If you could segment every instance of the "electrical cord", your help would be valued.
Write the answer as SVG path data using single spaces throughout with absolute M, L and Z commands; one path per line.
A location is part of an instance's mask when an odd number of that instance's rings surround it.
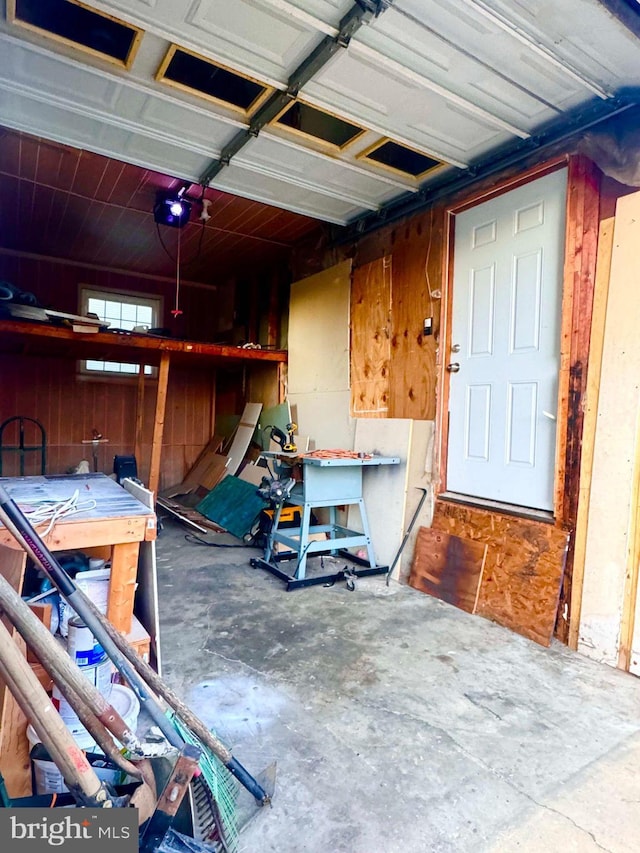
M 51 531 L 58 520 L 80 512 L 88 511 L 95 508 L 97 504 L 95 500 L 89 500 L 78 503 L 79 490 L 75 490 L 72 496 L 63 501 L 24 502 L 24 513 L 35 528 L 47 523 L 46 529 L 38 532 L 41 537 L 46 537 Z M 29 509 L 30 505 L 34 509 Z
M 232 544 L 209 542 L 201 539 L 194 534 L 187 533 L 184 537 L 186 541 L 193 544 L 197 544 L 209 547 L 233 549 L 236 548 L 245 548 L 258 547 L 248 544 Z

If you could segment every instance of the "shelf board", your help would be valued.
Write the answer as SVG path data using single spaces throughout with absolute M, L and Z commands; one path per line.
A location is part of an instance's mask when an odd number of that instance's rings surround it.
M 0 319 L 0 352 L 27 355 L 40 355 L 138 363 L 157 366 L 163 353 L 170 353 L 172 363 L 204 367 L 210 364 L 261 362 L 283 363 L 287 361 L 287 352 L 283 350 L 250 349 L 231 345 L 187 341 L 144 334 L 109 331 L 90 333 L 79 333 L 60 325 L 5 319 Z

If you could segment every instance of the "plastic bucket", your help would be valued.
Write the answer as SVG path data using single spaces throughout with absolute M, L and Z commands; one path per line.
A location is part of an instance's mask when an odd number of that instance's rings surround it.
M 78 667 L 80 671 L 98 690 L 105 698 L 109 698 L 113 688 L 111 680 L 113 669 L 111 661 L 107 658 L 93 666 L 84 666 Z M 80 725 L 78 717 L 55 683 L 54 683 L 52 694 L 52 701 L 62 718 L 69 727 Z
M 105 651 L 95 638 L 89 629 L 79 617 L 74 617 L 69 620 L 68 625 L 67 652 L 79 667 L 91 666 L 95 666 L 102 662 L 106 657 Z
M 55 764 L 47 754 L 33 726 L 29 725 L 27 729 L 27 737 L 31 748 L 30 753 L 32 759 L 35 794 L 61 793 L 67 791 L 62 775 Z M 136 731 L 140 707 L 139 702 L 133 691 L 123 685 L 113 684 L 110 699 L 111 704 L 124 720 L 131 731 Z M 87 752 L 98 776 L 106 781 L 116 783 L 120 781 L 119 772 L 100 766 L 99 759 L 103 757 L 96 744 L 85 728 L 78 723 L 76 726 L 68 726 L 75 741 L 80 748 Z

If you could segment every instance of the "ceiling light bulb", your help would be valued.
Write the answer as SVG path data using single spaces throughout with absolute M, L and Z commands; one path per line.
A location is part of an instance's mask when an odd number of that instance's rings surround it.
M 169 209 L 172 215 L 177 217 L 181 215 L 184 209 L 181 201 L 175 201 L 170 204 Z

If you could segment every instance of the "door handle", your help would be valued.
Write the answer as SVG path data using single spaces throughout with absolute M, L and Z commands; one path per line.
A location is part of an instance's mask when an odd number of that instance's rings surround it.
M 459 372 L 460 368 L 460 364 L 457 362 L 453 362 L 455 363 L 451 363 L 446 366 L 446 370 L 451 373 L 455 373 Z

